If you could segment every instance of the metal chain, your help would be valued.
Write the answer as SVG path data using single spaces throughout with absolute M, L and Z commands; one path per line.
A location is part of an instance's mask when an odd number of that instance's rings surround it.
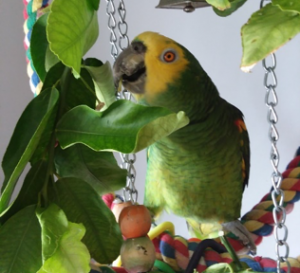
M 115 9 L 114 0 L 106 0 L 107 4 L 106 9 L 106 13 L 108 17 L 108 27 L 110 31 L 110 35 L 111 51 L 111 55 L 114 61 L 115 61 L 119 53 L 119 51 L 117 45 L 117 37 L 115 31 L 116 26 L 115 13 Z
M 121 167 L 127 170 L 127 181 L 126 186 L 123 190 L 123 194 L 124 200 L 130 200 L 134 203 L 136 203 L 138 198 L 138 192 L 135 186 L 136 172 L 136 168 L 135 170 L 134 164 L 136 160 L 136 155 L 134 154 L 120 154 L 121 157 L 123 162 L 122 161 Z
M 264 84 L 266 90 L 265 103 L 268 108 L 267 118 L 270 126 L 269 131 L 269 137 L 271 144 L 270 158 L 273 171 L 271 176 L 272 186 L 272 192 L 271 194 L 274 206 L 273 210 L 274 228 L 274 235 L 276 243 L 275 250 L 277 257 L 277 273 L 281 273 L 281 263 L 286 262 L 288 269 L 288 273 L 290 273 L 290 264 L 288 260 L 289 251 L 289 247 L 286 241 L 288 236 L 288 229 L 285 224 L 286 218 L 286 211 L 284 207 L 284 192 L 281 188 L 282 179 L 282 175 L 278 168 L 280 158 L 277 143 L 279 139 L 279 134 L 276 125 L 278 121 L 278 116 L 275 108 L 278 103 L 278 99 L 276 91 L 277 84 L 277 80 L 275 72 L 276 64 L 276 59 L 275 54 L 271 54 L 271 65 L 267 65 L 266 58 L 262 62 L 265 73 Z M 261 0 L 260 7 L 263 7 L 263 2 L 266 0 Z M 282 235 L 280 238 L 279 231 Z
M 126 18 L 126 12 L 125 5 L 123 0 L 120 0 L 119 6 L 118 8 L 118 12 L 120 20 L 118 23 L 118 28 L 120 36 L 119 41 L 119 46 L 122 51 L 128 47 L 129 45 L 129 39 L 127 35 L 128 27 L 128 26 L 125 20 Z
M 119 41 L 118 45 L 120 49 L 121 52 L 129 46 L 129 39 L 127 34 L 128 28 L 127 22 L 125 21 L 126 17 L 126 10 L 124 0 L 120 0 L 119 6 L 118 9 L 119 18 L 118 27 L 119 37 Z M 123 89 L 119 94 L 120 98 L 131 100 L 132 98 L 131 93 L 129 92 L 125 89 Z
M 106 0 L 107 3 L 106 12 L 108 16 L 108 27 L 110 31 L 111 55 L 114 61 L 115 61 L 120 51 L 121 52 L 129 46 L 129 39 L 127 35 L 128 26 L 125 20 L 126 16 L 126 10 L 124 1 L 120 0 L 118 10 L 119 18 L 118 25 L 119 39 L 115 32 L 116 26 L 115 11 L 115 7 L 114 0 Z M 125 201 L 130 200 L 134 203 L 136 203 L 138 198 L 138 192 L 135 186 L 136 172 L 134 165 L 136 158 L 135 154 L 120 154 L 122 162 L 120 165 L 120 167 L 127 170 L 127 176 L 126 185 L 123 189 L 123 196 Z M 117 99 L 124 99 L 131 100 L 131 93 L 125 90 L 116 93 Z

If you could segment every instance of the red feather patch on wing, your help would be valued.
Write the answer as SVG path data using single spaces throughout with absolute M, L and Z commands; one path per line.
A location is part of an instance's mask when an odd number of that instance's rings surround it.
M 244 120 L 241 118 L 236 120 L 235 119 L 234 123 L 237 127 L 240 134 L 240 143 L 242 154 L 242 164 L 241 162 L 242 170 L 242 174 L 244 182 L 244 188 L 246 184 L 247 186 L 248 184 L 249 177 L 250 161 L 250 153 L 249 142 L 249 138 L 246 126 Z

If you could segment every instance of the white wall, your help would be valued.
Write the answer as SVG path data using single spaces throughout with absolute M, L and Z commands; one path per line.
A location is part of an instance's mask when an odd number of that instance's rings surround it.
M 159 0 L 126 0 L 126 6 L 130 40 L 142 32 L 148 30 L 159 32 L 176 40 L 188 48 L 200 61 L 202 65 L 214 81 L 223 97 L 238 107 L 244 113 L 250 137 L 252 154 L 251 163 L 250 183 L 244 194 L 242 215 L 250 210 L 271 188 L 270 176 L 272 169 L 269 162 L 270 144 L 268 138 L 267 109 L 264 103 L 265 90 L 263 86 L 264 73 L 260 63 L 254 68 L 252 73 L 246 74 L 240 71 L 239 67 L 242 53 L 240 35 L 240 28 L 247 20 L 252 12 L 258 9 L 260 1 L 249 0 L 242 8 L 228 18 L 221 18 L 214 14 L 210 8 L 200 9 L 190 15 L 178 10 L 164 10 L 154 9 Z M 32 97 L 26 75 L 22 28 L 23 22 L 22 12 L 23 6 L 22 1 L 0 1 L 0 8 L 0 153 L 2 158 L 16 122 L 24 108 Z M 300 79 L 299 75 L 300 67 L 300 35 L 278 51 L 277 55 L 278 65 L 277 69 L 279 104 L 277 108 L 279 119 L 278 127 L 280 138 L 278 145 L 281 157 L 280 168 L 283 172 L 286 165 L 293 157 L 294 152 L 300 144 L 300 128 L 299 124 L 300 109 L 299 105 L 300 99 Z M 97 42 L 88 55 L 96 57 L 104 61 L 111 60 L 110 54 L 109 33 L 107 26 L 107 17 L 105 13 L 106 2 L 102 0 L 99 12 L 100 36 Z M 294 210 L 287 218 L 287 223 L 289 231 L 288 242 L 290 246 L 290 256 L 295 257 L 300 255 L 300 237 L 299 233 L 300 219 L 300 205 L 296 203 Z M 145 153 L 141 151 L 138 155 L 136 166 L 138 172 L 137 185 L 139 192 L 139 202 L 142 203 L 146 164 Z M 258 247 L 258 255 L 275 258 L 275 245 L 273 236 L 265 239 L 262 245 Z M 184 220 L 172 215 L 165 215 L 163 220 L 167 219 L 173 221 L 176 226 L 176 233 L 189 238 Z M 2 172 L 0 179 L 4 180 Z

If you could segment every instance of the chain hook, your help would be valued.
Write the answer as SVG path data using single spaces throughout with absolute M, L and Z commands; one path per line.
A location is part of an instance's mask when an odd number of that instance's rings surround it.
M 275 71 L 277 63 L 275 54 L 274 53 L 270 55 L 271 59 L 271 64 L 267 64 L 266 58 L 262 62 L 265 73 L 264 82 L 264 86 L 266 90 L 265 103 L 268 108 L 268 112 L 267 117 L 269 125 L 269 137 L 271 144 L 270 160 L 273 170 L 271 177 L 272 186 L 272 190 L 271 194 L 274 207 L 273 208 L 274 231 L 274 235 L 276 243 L 275 250 L 277 257 L 277 273 L 281 273 L 281 262 L 286 262 L 288 269 L 287 273 L 290 273 L 290 264 L 288 260 L 289 247 L 286 241 L 288 236 L 288 229 L 285 224 L 286 218 L 286 211 L 284 207 L 284 191 L 281 189 L 282 175 L 278 169 L 280 156 L 278 151 L 277 144 L 279 137 L 278 131 L 276 127 L 278 120 L 278 116 L 275 108 L 278 103 L 278 97 L 275 89 L 276 89 L 278 83 Z M 268 0 L 261 0 L 260 4 L 260 8 L 262 8 L 265 1 L 271 2 Z M 284 256 L 280 252 L 281 247 L 285 249 Z M 279 238 L 279 230 L 281 230 L 283 234 L 282 238 Z

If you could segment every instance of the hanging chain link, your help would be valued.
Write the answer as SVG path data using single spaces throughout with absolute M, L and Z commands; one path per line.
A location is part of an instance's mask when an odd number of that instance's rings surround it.
M 267 118 L 270 126 L 269 131 L 269 137 L 271 144 L 270 158 L 273 171 L 271 176 L 272 186 L 272 190 L 271 195 L 274 206 L 273 210 L 274 228 L 274 235 L 276 243 L 275 250 L 277 257 L 277 273 L 281 273 L 281 263 L 286 262 L 288 269 L 288 273 L 290 273 L 290 264 L 288 260 L 289 252 L 289 246 L 286 241 L 288 236 L 288 229 L 285 224 L 286 218 L 286 211 L 284 207 L 284 192 L 281 188 L 282 179 L 282 175 L 278 168 L 280 158 L 277 143 L 279 139 L 279 134 L 276 125 L 278 121 L 278 116 L 275 108 L 278 104 L 278 99 L 276 91 L 277 84 L 277 80 L 275 72 L 276 64 L 276 59 L 275 54 L 271 54 L 271 63 L 269 66 L 265 58 L 262 62 L 265 73 L 264 84 L 266 90 L 265 103 L 268 108 Z M 263 3 L 267 0 L 261 0 L 260 7 L 263 7 Z
M 107 4 L 106 9 L 106 13 L 108 17 L 108 27 L 110 31 L 110 35 L 111 51 L 111 55 L 114 61 L 115 61 L 119 53 L 119 51 L 117 45 L 117 37 L 115 31 L 116 26 L 115 13 L 115 9 L 114 0 L 106 0 Z
M 136 168 L 135 170 L 134 164 L 136 160 L 136 155 L 134 154 L 120 154 L 122 161 L 121 167 L 127 170 L 127 181 L 126 186 L 123 190 L 123 194 L 124 200 L 130 200 L 134 203 L 136 203 L 138 198 L 138 192 L 135 186 L 136 172 Z
M 121 52 L 129 46 L 129 39 L 127 34 L 128 26 L 125 20 L 126 18 L 126 10 L 124 1 L 120 0 L 118 8 L 119 19 L 118 24 L 118 28 L 119 36 L 118 39 L 115 30 L 117 26 L 115 15 L 115 5 L 114 0 L 106 0 L 107 4 L 106 8 L 106 12 L 108 17 L 108 28 L 110 31 L 111 55 L 114 61 L 115 61 L 120 52 Z M 136 159 L 136 154 L 121 154 L 120 152 L 121 162 L 120 167 L 127 170 L 127 176 L 126 185 L 123 189 L 123 196 L 125 201 L 130 200 L 134 203 L 136 203 L 138 198 L 138 192 L 135 186 L 136 174 L 136 170 L 134 166 Z M 117 92 L 116 95 L 117 99 L 124 99 L 131 100 L 131 93 L 126 90 L 122 90 L 121 92 Z
M 127 22 L 125 21 L 126 17 L 126 12 L 124 0 L 120 0 L 119 7 L 118 6 L 119 21 L 118 23 L 119 41 L 118 45 L 121 51 L 122 51 L 128 47 L 129 45 L 129 39 L 127 34 L 128 28 Z M 131 93 L 129 92 L 125 89 L 123 89 L 119 94 L 120 98 L 131 100 L 132 98 Z
M 118 28 L 120 37 L 119 38 L 119 46 L 122 51 L 128 47 L 129 45 L 129 39 L 127 35 L 128 27 L 128 26 L 125 20 L 126 18 L 126 12 L 125 5 L 123 0 L 120 0 L 119 6 L 118 8 L 118 12 L 120 20 L 118 23 Z

